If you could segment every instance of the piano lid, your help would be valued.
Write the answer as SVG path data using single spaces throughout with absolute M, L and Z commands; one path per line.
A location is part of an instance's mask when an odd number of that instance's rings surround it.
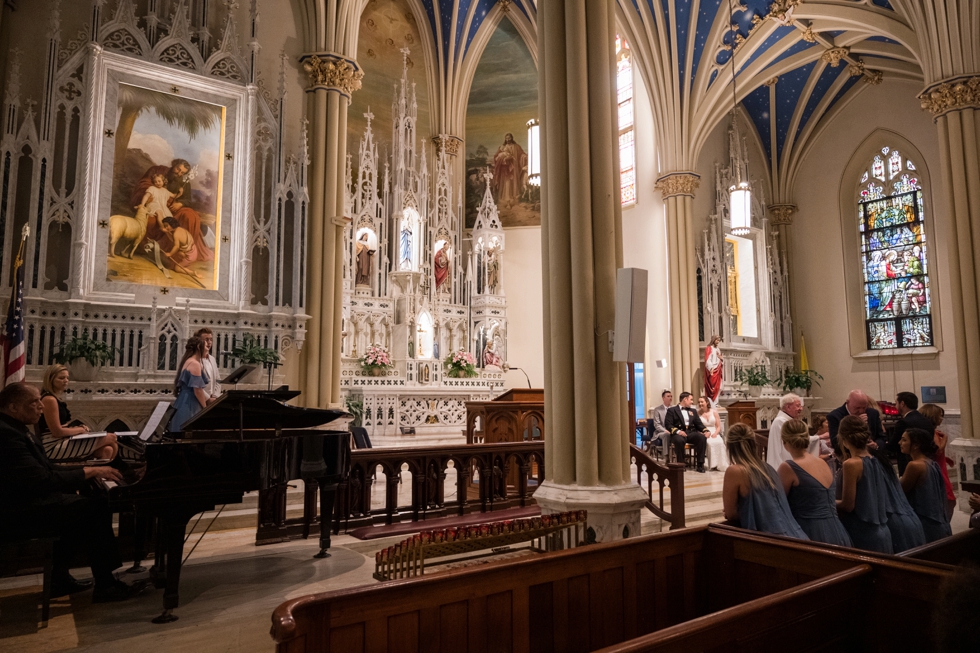
M 241 427 L 247 430 L 309 428 L 324 425 L 347 414 L 345 410 L 296 407 L 283 403 L 302 394 L 298 391 L 282 390 L 267 391 L 259 390 L 231 390 L 225 392 L 213 403 L 185 423 L 182 432 L 222 431 L 237 430 Z

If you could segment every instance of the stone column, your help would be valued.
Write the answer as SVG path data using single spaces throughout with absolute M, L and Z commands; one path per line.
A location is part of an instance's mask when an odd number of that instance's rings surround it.
M 545 513 L 576 509 L 589 510 L 589 525 L 598 541 L 609 541 L 639 534 L 640 510 L 647 497 L 640 487 L 630 482 L 624 364 L 613 362 L 607 335 L 614 327 L 615 270 L 622 265 L 622 230 L 619 198 L 614 49 L 615 2 L 611 0 L 543 0 L 538 4 L 539 66 L 539 107 L 543 156 L 542 185 L 542 249 L 543 269 L 546 420 L 548 424 L 545 481 L 534 496 Z
M 946 252 L 950 271 L 951 300 L 958 365 L 958 382 L 960 402 L 962 436 L 975 437 L 974 427 L 980 425 L 980 342 L 977 336 L 980 331 L 980 74 L 961 76 L 928 86 L 919 96 L 923 108 L 933 113 L 938 127 L 943 181 L 951 212 L 948 222 L 950 226 L 949 247 Z
M 307 306 L 311 317 L 308 325 L 301 378 L 305 405 L 323 407 L 340 402 L 341 320 L 343 247 L 342 236 L 344 224 L 350 219 L 344 216 L 344 180 L 346 153 L 347 110 L 352 92 L 360 88 L 363 75 L 355 61 L 330 53 L 312 53 L 302 57 L 303 68 L 309 76 L 307 114 L 311 126 L 310 145 L 311 159 L 308 180 L 309 193 L 308 268 Z
M 682 391 L 689 391 L 699 396 L 702 385 L 700 373 L 700 360 L 698 330 L 695 243 L 692 226 L 694 194 L 699 185 L 700 179 L 697 173 L 686 171 L 668 173 L 657 180 L 655 187 L 661 193 L 665 203 L 668 243 L 669 313 L 672 392 L 676 398 Z

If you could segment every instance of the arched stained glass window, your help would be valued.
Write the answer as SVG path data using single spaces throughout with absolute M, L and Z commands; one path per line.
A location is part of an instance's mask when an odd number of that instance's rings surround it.
M 621 181 L 621 205 L 626 206 L 636 203 L 636 183 L 634 133 L 633 80 L 633 73 L 630 48 L 626 40 L 617 35 L 616 42 L 618 122 Z
M 859 187 L 858 212 L 864 282 L 865 318 L 868 348 L 875 350 L 933 346 L 929 273 L 924 225 L 925 216 L 923 190 L 920 185 L 914 163 L 897 150 L 885 146 L 874 157 L 860 179 Z

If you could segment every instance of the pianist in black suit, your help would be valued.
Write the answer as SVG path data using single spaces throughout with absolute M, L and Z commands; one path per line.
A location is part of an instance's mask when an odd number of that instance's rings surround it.
M 57 597 L 87 589 L 91 584 L 76 581 L 69 573 L 68 568 L 73 545 L 84 547 L 91 565 L 95 586 L 92 601 L 97 603 L 124 600 L 132 594 L 132 587 L 114 578 L 113 571 L 122 564 L 111 525 L 111 514 L 104 499 L 76 494 L 87 489 L 91 479 L 121 481 L 121 473 L 110 467 L 87 467 L 66 471 L 57 470 L 28 432 L 27 425 L 36 424 L 43 411 L 40 391 L 27 383 L 14 383 L 0 391 L 0 537 L 13 540 L 55 536 L 59 538 L 55 545 L 52 596 Z

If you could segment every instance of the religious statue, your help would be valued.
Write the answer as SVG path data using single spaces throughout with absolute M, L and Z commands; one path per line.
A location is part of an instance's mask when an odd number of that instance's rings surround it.
M 412 266 L 412 228 L 408 218 L 402 219 L 399 241 L 399 270 L 411 270 Z
M 714 335 L 705 348 L 704 383 L 705 396 L 709 401 L 712 408 L 716 407 L 721 392 L 723 371 L 723 358 L 721 354 L 720 343 L 723 339 L 718 335 Z
M 371 260 L 375 252 L 370 246 L 368 232 L 364 231 L 356 243 L 355 258 L 355 282 L 356 286 L 371 286 Z
M 515 141 L 512 133 L 506 133 L 503 144 L 499 147 L 493 158 L 493 189 L 496 195 L 496 201 L 498 205 L 504 205 L 511 204 L 519 198 L 527 181 L 527 169 L 528 161 L 527 154 L 520 145 Z
M 487 251 L 486 266 L 486 292 L 490 294 L 496 294 L 499 281 L 499 261 L 497 257 L 496 249 L 492 248 Z
M 436 291 L 439 292 L 443 291 L 448 292 L 449 288 L 448 282 L 449 278 L 450 261 L 449 254 L 449 243 L 447 242 L 436 252 L 434 260 L 434 272 Z
M 502 361 L 496 350 L 496 342 L 495 338 L 491 338 L 487 343 L 483 352 L 483 365 L 484 369 L 493 370 L 502 370 Z

